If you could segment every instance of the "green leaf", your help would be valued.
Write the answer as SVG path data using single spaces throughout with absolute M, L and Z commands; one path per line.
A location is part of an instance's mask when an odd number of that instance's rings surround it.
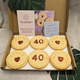
M 51 70 L 50 75 L 52 79 L 53 80 L 57 80 L 57 77 L 58 71 L 52 71 Z
M 27 0 L 27 10 L 31 10 L 31 1 L 29 0 Z
M 45 2 L 45 0 L 30 0 L 32 1 L 36 1 L 36 2 L 40 1 Z
M 74 56 L 75 60 L 76 63 L 80 61 L 80 56 L 78 55 L 79 56 Z
M 80 70 L 80 60 L 76 62 L 77 68 L 78 69 Z
M 45 7 L 45 3 L 43 3 L 43 2 L 39 0 L 37 1 L 33 1 L 31 0 L 32 8 L 34 10 L 43 10 Z
M 80 51 L 76 49 L 71 50 L 73 51 L 73 55 L 80 53 Z
M 59 71 L 59 80 L 66 80 L 66 78 L 65 71 Z
M 80 71 L 77 67 L 77 69 L 73 71 L 73 76 L 75 80 L 80 80 Z
M 73 48 L 73 46 L 70 47 Z
M 80 55 L 76 55 L 76 54 L 80 54 L 80 51 L 76 49 L 74 49 L 72 50 L 74 55 L 75 61 L 75 62 L 79 62 L 80 60 Z
M 77 67 L 80 67 L 80 58 L 78 62 L 76 62 Z
M 45 2 L 45 0 L 41 0 L 41 1 Z
M 33 9 L 34 10 L 42 10 L 46 7 L 45 6 L 44 0 L 23 0 L 21 4 L 21 10 L 27 10 L 25 9 L 29 10 Z
M 21 9 L 20 8 L 21 0 L 17 0 L 15 6 L 14 10 L 17 15 L 17 10 Z
M 45 8 L 45 0 L 9 0 L 8 4 L 8 8 L 9 6 L 10 10 L 13 10 L 13 8 L 16 14 L 16 10 L 20 10 L 18 9 L 23 10 L 44 10 Z M 6 0 L 4 0 L 4 1 L 5 1 Z
M 18 0 L 9 0 L 8 5 L 8 7 L 11 9 L 9 10 L 13 10 L 16 2 Z
M 46 72 L 49 73 L 49 71 Z
M 76 55 L 78 56 L 74 56 L 76 62 L 77 68 L 77 69 L 73 71 L 73 75 L 75 80 L 80 80 L 80 55 Z M 73 49 L 74 55 L 80 53 L 80 51 L 76 50 L 78 49 Z
M 3 0 L 4 3 L 6 0 Z
M 67 79 L 69 80 L 73 80 L 73 71 L 66 71 L 67 75 Z
M 21 10 L 26 10 L 27 8 L 27 0 L 22 0 L 21 6 Z

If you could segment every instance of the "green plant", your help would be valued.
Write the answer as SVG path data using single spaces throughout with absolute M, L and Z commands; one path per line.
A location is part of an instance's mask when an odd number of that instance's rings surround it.
M 4 3 L 6 0 L 3 0 Z
M 44 10 L 45 8 L 45 0 L 9 0 L 8 3 L 8 8 L 9 6 L 10 10 L 14 10 L 16 14 L 17 9 L 18 10 Z M 3 0 L 4 3 L 6 0 Z

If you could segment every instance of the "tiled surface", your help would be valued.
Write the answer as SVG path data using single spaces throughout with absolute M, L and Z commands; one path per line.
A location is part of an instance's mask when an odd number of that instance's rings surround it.
M 9 29 L 9 25 L 8 14 L 8 9 L 7 2 L 5 3 L 3 3 L 3 0 L 0 0 L 0 6 L 4 15 L 4 23 L 2 27 L 3 27 L 0 33 L 0 54 L 3 53 L 2 56 L 4 53 L 3 52 L 5 51 L 7 44 L 8 41 L 10 36 L 11 32 Z M 1 57 L 1 56 L 0 55 L 0 57 Z
M 72 8 L 80 4 L 80 0 L 69 0 L 70 2 L 70 3 L 69 7 Z
M 70 42 L 70 44 L 74 46 L 76 48 L 80 50 L 80 0 L 70 0 L 69 15 L 68 29 L 67 31 Z M 32 71 L 2 71 L 0 68 L 0 80 L 26 80 L 24 79 L 31 80 L 51 80 L 50 75 L 51 74 L 49 74 L 45 71 L 41 72 L 43 71 L 34 71 L 36 72 Z M 7 1 L 6 3 L 3 3 L 3 0 L 0 0 L 0 7 L 1 7 L 4 14 L 4 22 L 2 31 L 0 33 L 0 65 L 4 54 L 4 52 L 5 50 L 10 36 L 11 32 L 9 29 L 8 13 Z
M 80 50 L 80 36 L 79 38 L 80 34 L 80 1 L 78 0 L 76 2 L 78 1 L 79 3 L 78 4 L 74 6 L 69 9 L 69 15 L 68 28 L 68 34 L 70 41 L 71 45 L 72 45 L 76 48 Z M 74 2 L 76 0 L 71 1 L 73 0 L 70 1 Z M 73 3 L 72 2 L 72 4 L 73 4 Z

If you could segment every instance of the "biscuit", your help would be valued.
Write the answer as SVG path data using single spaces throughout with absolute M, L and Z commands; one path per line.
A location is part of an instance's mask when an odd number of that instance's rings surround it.
M 50 61 L 53 67 L 57 68 L 58 69 L 63 70 L 69 67 L 71 63 L 71 59 L 68 53 L 64 51 L 60 50 L 58 51 L 54 51 L 50 56 Z
M 11 46 L 15 49 L 20 50 L 26 48 L 29 44 L 29 38 L 27 36 L 23 35 L 19 35 L 19 36 L 14 37 L 11 43 Z
M 38 69 L 43 68 L 47 66 L 49 62 L 49 56 L 45 51 L 41 50 L 36 50 L 32 52 L 31 52 L 29 56 L 29 64 L 33 67 Z
M 44 25 L 44 20 L 42 19 L 38 19 L 37 22 L 36 22 L 39 27 L 43 27 Z
M 41 11 L 38 16 L 39 19 L 41 19 L 45 20 L 47 18 L 47 14 L 45 12 Z
M 26 65 L 28 60 L 28 56 L 26 52 L 25 54 L 25 52 L 20 50 L 17 50 L 12 52 L 7 56 L 6 61 L 7 66 L 11 68 L 12 69 L 18 69 Z
M 54 49 L 56 50 L 60 50 L 65 48 L 67 46 L 67 42 L 65 38 L 59 35 L 54 35 L 56 36 L 52 36 L 49 40 L 49 46 Z
M 49 17 L 44 21 L 49 22 L 54 21 L 53 18 Z
M 39 36 L 35 36 L 31 39 L 30 44 L 32 48 L 37 49 L 43 49 L 47 47 L 48 45 L 48 41 L 46 37 L 38 35 Z

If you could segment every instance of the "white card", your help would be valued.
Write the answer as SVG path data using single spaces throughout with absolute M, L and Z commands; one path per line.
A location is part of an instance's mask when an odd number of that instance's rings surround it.
M 44 33 L 45 37 L 51 37 L 55 35 L 59 35 L 59 21 L 55 21 L 51 22 L 44 22 Z
M 21 35 L 31 36 L 35 36 L 35 24 L 34 13 L 33 9 L 32 11 L 30 10 L 17 10 L 18 23 L 19 33 Z

